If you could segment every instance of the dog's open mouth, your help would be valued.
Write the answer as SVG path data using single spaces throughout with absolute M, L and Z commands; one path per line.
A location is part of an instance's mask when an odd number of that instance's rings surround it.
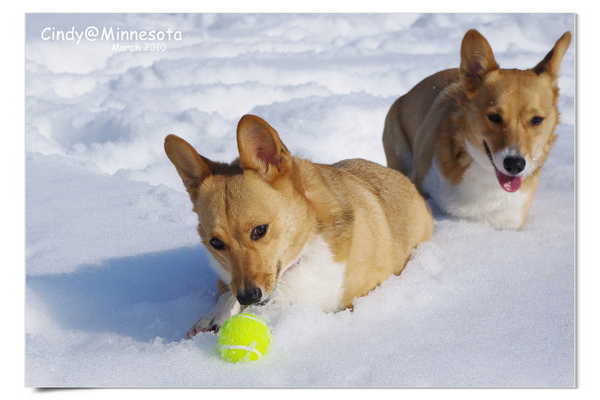
M 488 146 L 484 140 L 484 145 L 489 159 L 491 163 L 494 167 L 498 181 L 500 185 L 505 191 L 510 192 L 516 192 L 521 187 L 523 180 L 523 176 L 515 176 L 507 175 L 499 171 L 494 162 L 492 155 Z

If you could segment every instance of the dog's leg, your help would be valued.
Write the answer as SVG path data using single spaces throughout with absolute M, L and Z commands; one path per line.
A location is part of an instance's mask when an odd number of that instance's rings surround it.
M 218 301 L 214 308 L 207 314 L 197 320 L 188 331 L 186 335 L 188 339 L 194 336 L 199 332 L 218 331 L 225 321 L 230 317 L 241 312 L 243 308 L 228 288 L 226 290 L 220 291 L 220 296 Z M 219 281 L 220 284 L 223 283 Z
M 388 167 L 399 171 L 410 178 L 412 167 L 412 150 L 404 132 L 401 127 L 397 116 L 397 112 L 394 107 L 393 107 L 388 114 L 385 123 L 383 135 L 382 139 L 387 163 Z

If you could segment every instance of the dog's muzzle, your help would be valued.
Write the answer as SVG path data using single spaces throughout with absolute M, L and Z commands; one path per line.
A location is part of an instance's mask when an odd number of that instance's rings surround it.
M 246 306 L 252 305 L 257 303 L 261 300 L 262 296 L 262 292 L 260 288 L 252 287 L 245 287 L 242 291 L 238 291 L 236 297 L 239 303 Z
M 507 192 L 516 192 L 521 187 L 523 180 L 523 175 L 518 175 L 525 170 L 526 164 L 526 160 L 522 157 L 518 155 L 514 156 L 508 156 L 503 159 L 503 169 L 508 173 L 505 173 L 499 170 L 495 163 L 487 142 L 484 141 L 484 146 L 488 157 L 495 170 L 498 181 L 501 187 Z

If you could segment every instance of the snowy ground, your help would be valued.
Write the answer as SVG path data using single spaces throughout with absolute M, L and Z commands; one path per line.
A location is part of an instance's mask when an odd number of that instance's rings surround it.
M 230 365 L 216 355 L 216 335 L 203 333 L 191 340 L 182 339 L 191 323 L 215 304 L 215 280 L 195 231 L 196 221 L 182 183 L 161 148 L 165 136 L 172 132 L 189 140 L 205 157 L 228 162 L 236 156 L 235 125 L 245 112 L 260 115 L 276 128 L 289 149 L 320 163 L 358 157 L 385 163 L 381 140 L 384 117 L 393 101 L 430 73 L 458 66 L 460 41 L 467 29 L 476 28 L 489 40 L 501 67 L 529 68 L 538 63 L 566 30 L 575 31 L 573 14 L 543 14 L 205 15 L 51 15 L 26 16 L 26 385 L 34 387 L 77 386 L 316 387 L 572 387 L 575 383 L 575 207 L 574 202 L 575 38 L 564 59 L 560 79 L 562 124 L 557 127 L 559 138 L 547 162 L 524 230 L 517 232 L 496 231 L 482 224 L 458 220 L 436 213 L 434 238 L 420 246 L 402 276 L 391 278 L 372 293 L 356 301 L 355 311 L 327 314 L 309 306 L 253 310 L 268 319 L 274 337 L 269 355 L 258 364 Z M 52 40 L 61 31 L 81 32 L 93 26 L 101 29 L 174 32 L 170 40 L 139 42 L 140 51 L 116 51 L 112 43 L 134 44 L 116 40 Z M 158 45 L 159 49 L 144 49 L 145 44 Z

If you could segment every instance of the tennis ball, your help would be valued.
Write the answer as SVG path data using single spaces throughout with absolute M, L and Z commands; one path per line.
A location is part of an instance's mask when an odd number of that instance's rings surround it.
M 238 362 L 255 361 L 260 359 L 265 355 L 269 348 L 271 336 L 268 328 L 264 320 L 254 315 L 247 313 L 241 313 L 231 317 L 223 324 L 218 333 L 218 349 L 219 353 L 223 359 L 229 362 Z

